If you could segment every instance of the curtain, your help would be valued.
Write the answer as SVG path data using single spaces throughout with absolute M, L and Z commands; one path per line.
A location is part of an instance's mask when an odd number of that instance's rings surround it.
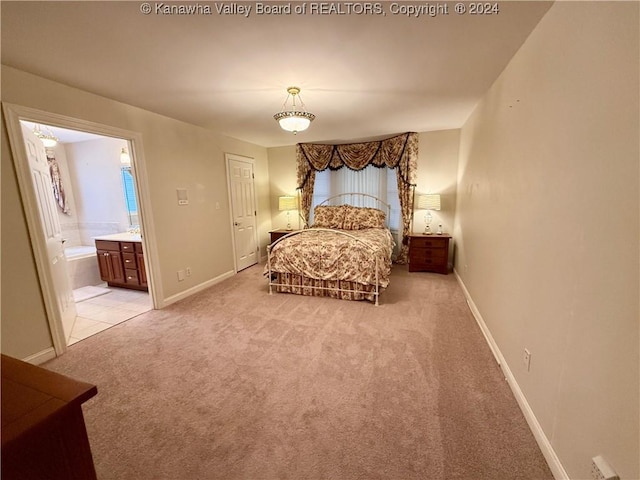
M 66 199 L 66 195 L 63 186 L 58 163 L 53 153 L 47 151 L 46 155 L 50 172 L 53 192 L 56 202 L 64 214 L 70 214 Z
M 418 133 L 410 132 L 379 141 L 337 145 L 313 144 L 298 144 L 296 148 L 297 160 L 297 174 L 298 188 L 301 194 L 301 208 L 304 221 L 308 223 L 312 203 L 315 180 L 315 172 L 327 169 L 335 170 L 345 167 L 355 170 L 360 170 L 369 165 L 396 169 L 399 198 L 401 209 L 403 233 L 402 243 L 397 263 L 406 263 L 408 255 L 408 241 L 413 205 L 413 191 L 417 166 L 418 144 Z

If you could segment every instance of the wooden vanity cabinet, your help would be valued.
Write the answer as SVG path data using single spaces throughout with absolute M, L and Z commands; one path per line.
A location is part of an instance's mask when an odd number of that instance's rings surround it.
M 140 285 L 148 287 L 147 281 L 146 270 L 144 261 L 143 248 L 141 243 L 135 243 L 135 253 L 137 264 L 137 268 L 139 277 Z
M 101 279 L 107 282 L 111 286 L 141 290 L 148 290 L 142 245 L 140 242 L 126 242 L 107 240 L 96 240 L 96 246 L 98 262 Z
M 105 281 L 110 285 L 115 284 L 123 284 L 125 280 L 122 258 L 120 250 L 120 242 L 112 241 L 96 240 L 96 248 L 101 279 Z

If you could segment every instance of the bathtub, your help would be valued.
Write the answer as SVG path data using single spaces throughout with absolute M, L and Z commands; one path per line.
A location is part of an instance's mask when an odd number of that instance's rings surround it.
M 88 246 L 83 245 L 79 246 L 67 247 L 63 250 L 68 261 L 87 257 L 96 255 L 96 250 L 95 246 Z
M 75 289 L 86 286 L 94 286 L 103 283 L 100 277 L 97 260 L 95 246 L 73 246 L 64 248 L 67 265 L 68 273 L 72 289 Z

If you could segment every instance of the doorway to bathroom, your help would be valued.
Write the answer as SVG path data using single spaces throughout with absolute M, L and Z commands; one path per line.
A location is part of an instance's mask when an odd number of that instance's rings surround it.
M 67 275 L 72 296 L 68 301 L 75 304 L 75 313 L 67 320 L 63 319 L 63 328 L 67 346 L 71 345 L 153 308 L 145 280 L 141 286 L 137 273 L 134 284 L 108 285 L 97 257 L 96 239 L 110 241 L 114 238 L 124 238 L 134 245 L 142 239 L 135 184 L 127 140 L 35 123 L 22 120 L 21 124 L 28 150 L 29 140 L 36 135 L 52 137 L 49 146 L 44 149 L 50 173 L 56 213 L 60 225 Z M 145 271 L 144 255 L 133 255 L 117 261 L 126 261 L 130 271 Z M 57 281 L 56 288 L 63 289 L 68 288 Z
M 145 171 L 139 134 L 21 107 L 4 105 L 5 114 L 34 254 L 55 351 L 58 356 L 70 345 L 154 308 L 152 245 L 144 236 L 144 204 L 148 204 L 148 189 L 143 175 L 142 196 L 135 168 Z M 97 239 L 102 239 L 102 246 L 123 245 L 123 252 L 113 253 L 112 258 L 121 260 L 124 276 L 105 283 L 105 272 L 98 266 L 103 264 L 96 251 Z M 52 137 L 56 140 L 45 147 L 44 141 Z

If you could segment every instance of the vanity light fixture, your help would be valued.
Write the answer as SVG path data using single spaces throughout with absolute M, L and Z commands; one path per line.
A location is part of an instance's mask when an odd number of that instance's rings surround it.
M 35 124 L 33 128 L 33 134 L 41 140 L 45 148 L 52 148 L 56 146 L 59 140 L 53 133 L 49 127 L 45 127 L 47 131 L 46 132 L 42 130 L 40 124 Z
M 300 96 L 300 88 L 293 86 L 287 89 L 288 94 L 283 105 L 282 111 L 274 115 L 274 119 L 278 122 L 281 128 L 287 131 L 293 132 L 295 134 L 308 128 L 311 122 L 315 119 L 315 115 L 306 111 L 305 106 Z M 290 108 L 287 108 L 287 103 L 290 97 L 292 98 L 292 104 Z M 298 96 L 299 104 L 296 104 L 296 96 Z
M 130 166 L 131 162 L 130 156 L 126 147 L 121 148 L 120 159 L 121 164 L 126 166 Z

